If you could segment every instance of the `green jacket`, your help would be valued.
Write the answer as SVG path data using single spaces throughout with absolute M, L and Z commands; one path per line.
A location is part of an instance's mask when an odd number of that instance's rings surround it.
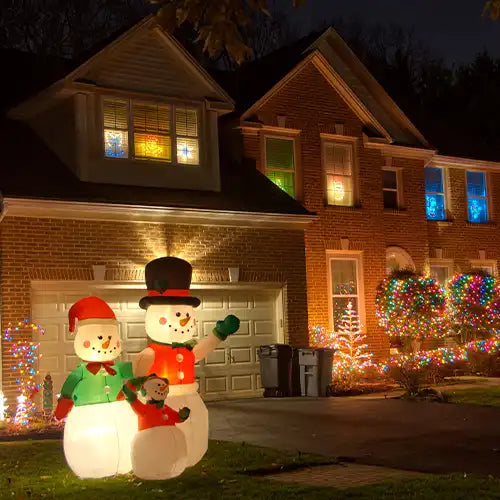
M 73 399 L 75 406 L 80 406 L 112 402 L 116 401 L 117 396 L 127 379 L 132 378 L 132 362 L 118 362 L 113 364 L 112 368 L 116 371 L 116 375 L 111 375 L 101 368 L 95 375 L 86 368 L 87 362 L 81 362 L 70 374 L 67 378 L 61 390 L 61 398 Z

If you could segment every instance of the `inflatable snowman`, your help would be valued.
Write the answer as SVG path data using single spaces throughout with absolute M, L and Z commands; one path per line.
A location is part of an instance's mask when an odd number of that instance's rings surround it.
M 182 473 L 186 467 L 187 461 L 187 449 L 184 433 L 175 426 L 187 420 L 190 413 L 189 408 L 184 408 L 177 412 L 166 405 L 165 400 L 169 391 L 168 380 L 152 374 L 143 381 L 141 392 L 147 399 L 146 404 L 139 401 L 135 392 L 130 386 L 124 385 L 123 390 L 124 395 L 139 419 L 139 431 L 135 436 L 132 443 L 132 470 L 137 477 L 146 480 L 162 480 L 176 477 Z
M 61 420 L 67 416 L 64 432 L 64 452 L 68 465 L 79 478 L 100 478 L 129 472 L 131 468 L 130 452 L 132 439 L 137 431 L 137 418 L 126 401 L 117 401 L 116 397 L 126 380 L 132 377 L 132 367 L 130 362 L 112 362 L 121 354 L 121 348 L 117 322 L 114 313 L 106 302 L 97 297 L 87 297 L 76 302 L 69 310 L 69 332 L 75 332 L 74 347 L 76 354 L 83 360 L 70 374 L 63 385 L 55 413 L 56 419 Z
M 194 364 L 203 359 L 216 348 L 219 343 L 239 329 L 239 319 L 231 315 L 220 321 L 209 336 L 197 341 L 193 337 L 196 325 L 194 308 L 200 304 L 200 299 L 190 296 L 192 266 L 184 260 L 173 257 L 162 257 L 147 263 L 145 271 L 148 294 L 140 300 L 139 307 L 146 309 L 145 324 L 147 334 L 152 341 L 137 357 L 134 362 L 134 376 L 142 376 L 154 373 L 169 380 L 170 390 L 167 402 L 169 406 L 177 410 L 187 406 L 191 411 L 189 420 L 177 426 L 185 435 L 187 447 L 187 467 L 196 464 L 204 455 L 208 446 L 208 412 L 198 392 L 198 385 L 195 381 Z

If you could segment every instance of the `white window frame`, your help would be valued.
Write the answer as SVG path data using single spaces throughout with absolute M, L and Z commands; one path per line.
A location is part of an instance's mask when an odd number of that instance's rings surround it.
M 157 163 L 171 166 L 190 167 L 199 167 L 202 162 L 202 107 L 198 104 L 192 103 L 164 101 L 143 98 L 123 97 L 114 95 L 102 94 L 100 101 L 100 110 L 99 108 L 102 156 L 105 160 L 116 161 L 126 160 L 135 161 L 142 163 Z M 172 160 L 170 162 L 165 160 L 148 158 L 144 159 L 135 157 L 135 151 L 133 109 L 134 103 L 143 104 L 148 104 L 158 106 L 169 106 L 170 131 L 171 145 L 171 156 Z M 104 129 L 104 100 L 118 100 L 127 102 L 128 112 L 128 156 L 119 158 L 105 156 Z M 192 109 L 195 109 L 197 113 L 197 128 L 198 152 L 199 164 L 193 164 L 179 163 L 177 157 L 177 140 L 175 111 L 176 107 Z
M 454 264 L 453 260 L 449 259 L 438 259 L 433 258 L 429 259 L 429 276 L 433 277 L 432 276 L 431 269 L 436 267 L 445 268 L 447 269 L 448 280 L 453 277 L 454 273 Z M 446 283 L 442 285 L 445 287 Z
M 357 176 L 357 165 L 356 144 L 357 138 L 348 136 L 340 136 L 320 133 L 321 143 L 321 159 L 324 183 L 324 198 L 326 206 L 345 208 L 352 208 L 357 206 L 359 198 Z M 328 186 L 327 182 L 329 171 L 327 168 L 325 160 L 325 151 L 328 144 L 332 144 L 351 148 L 351 159 L 352 163 L 351 168 L 352 192 L 352 205 L 346 205 L 331 203 L 328 200 Z M 341 176 L 345 178 L 349 176 Z
M 488 259 L 484 260 L 480 259 L 470 260 L 471 269 L 482 269 L 488 272 L 494 276 L 498 276 L 498 272 L 497 261 L 493 259 Z
M 437 166 L 430 164 L 432 165 L 425 165 L 424 170 L 424 196 L 428 194 L 443 195 L 444 205 L 444 219 L 440 220 L 432 219 L 427 219 L 427 211 L 425 214 L 427 221 L 436 222 L 444 222 L 450 219 L 450 201 L 448 195 L 449 191 L 449 179 L 448 168 L 441 166 Z M 425 181 L 425 169 L 427 167 L 441 170 L 442 177 L 443 193 L 428 191 L 426 190 Z M 425 200 L 426 203 L 426 197 Z
M 267 178 L 267 171 L 269 170 L 295 174 L 294 175 L 294 183 L 295 199 L 301 199 L 302 193 L 300 189 L 299 174 L 299 165 L 298 134 L 288 133 L 278 134 L 270 132 L 264 132 L 262 136 L 262 159 L 263 157 L 262 171 Z M 289 169 L 267 169 L 267 138 L 273 139 L 292 140 L 293 148 L 293 155 L 294 167 L 293 171 Z
M 384 207 L 385 210 L 402 210 L 404 207 L 403 195 L 402 182 L 402 167 L 383 166 L 381 171 L 391 171 L 396 173 L 396 189 L 390 188 L 385 188 L 382 181 L 382 190 L 385 191 L 396 192 L 397 196 L 397 208 Z
M 358 306 L 357 312 L 359 316 L 362 329 L 366 331 L 366 317 L 363 268 L 363 251 L 335 251 L 327 250 L 327 275 L 329 318 L 329 326 L 331 331 L 333 331 L 335 327 L 333 317 L 333 302 L 334 298 L 357 298 Z M 356 265 L 357 295 L 341 295 L 333 294 L 332 285 L 333 287 L 332 270 L 332 261 L 336 261 L 355 261 Z
M 491 208 L 489 200 L 489 188 L 488 184 L 489 180 L 488 172 L 484 170 L 469 168 L 465 170 L 465 184 L 466 206 L 466 219 L 468 223 L 475 224 L 486 224 L 490 222 L 491 218 L 490 214 L 491 212 Z M 484 222 L 474 222 L 469 219 L 469 199 L 484 199 L 486 203 L 487 215 L 487 220 Z M 480 173 L 484 174 L 484 182 L 485 196 L 469 196 L 468 192 L 468 188 L 467 173 L 469 172 Z
M 416 271 L 416 267 L 413 260 L 411 256 L 404 248 L 397 246 L 390 246 L 386 248 L 386 275 L 390 275 L 390 271 L 387 265 L 388 257 L 392 254 L 395 256 L 396 260 L 404 260 L 407 265 L 403 265 L 400 269 L 409 268 Z

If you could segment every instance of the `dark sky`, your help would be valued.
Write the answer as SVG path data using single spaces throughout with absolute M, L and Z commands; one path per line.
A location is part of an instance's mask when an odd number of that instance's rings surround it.
M 290 20 L 295 29 L 305 34 L 339 16 L 347 20 L 352 18 L 367 23 L 394 23 L 414 29 L 415 36 L 427 44 L 436 55 L 442 56 L 449 62 L 466 62 L 485 47 L 495 56 L 500 57 L 500 21 L 494 22 L 481 15 L 485 0 L 307 0 L 307 4 L 299 9 L 290 8 L 291 0 L 279 0 L 278 3 L 285 2 L 284 9 L 290 12 Z

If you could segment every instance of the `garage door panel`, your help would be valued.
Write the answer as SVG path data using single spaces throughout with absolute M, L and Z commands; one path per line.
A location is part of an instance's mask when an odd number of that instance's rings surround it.
M 251 303 L 251 298 L 249 301 L 249 298 L 245 297 L 230 295 L 228 298 L 228 305 L 231 310 L 238 309 L 238 308 L 247 309 L 249 308 Z
M 137 339 L 146 338 L 147 336 L 143 322 L 129 322 L 124 324 L 122 330 L 125 333 L 122 335 L 122 339 L 124 336 L 128 339 Z
M 63 367 L 60 364 L 60 357 L 57 352 L 51 355 L 46 353 L 46 354 L 42 356 L 39 360 L 39 371 L 44 374 L 49 373 L 59 372 L 63 371 Z
M 274 324 L 270 321 L 254 321 L 253 325 L 254 327 L 254 334 L 257 336 L 262 336 L 267 335 L 272 336 L 273 334 L 274 328 Z
M 236 392 L 241 391 L 252 391 L 254 388 L 251 374 L 247 375 L 233 376 L 231 378 L 231 389 Z
M 225 376 L 221 376 L 219 377 L 205 377 L 205 392 L 208 394 L 216 394 L 223 393 L 227 391 L 227 380 Z
M 229 351 L 231 363 L 233 365 L 252 363 L 251 348 L 249 347 L 242 347 L 240 348 L 230 348 Z
M 212 352 L 207 355 L 207 356 L 203 361 L 204 365 L 215 366 L 222 366 L 226 365 L 226 349 L 222 347 L 216 349 Z
M 198 309 L 201 309 L 202 311 L 213 310 L 224 310 L 224 297 L 221 295 L 213 296 L 212 294 L 211 296 L 203 297 L 200 305 Z
M 248 320 L 241 320 L 241 317 L 240 320 L 240 327 L 238 331 L 234 334 L 234 337 L 237 337 L 250 336 L 251 332 L 251 328 L 250 321 Z

